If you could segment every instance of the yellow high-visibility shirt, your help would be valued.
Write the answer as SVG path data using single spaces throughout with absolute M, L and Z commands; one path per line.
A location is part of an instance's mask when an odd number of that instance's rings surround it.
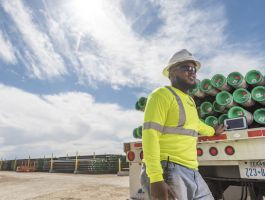
M 164 87 L 160 87 L 152 92 L 148 97 L 144 115 L 144 122 L 142 140 L 144 155 L 144 160 L 149 178 L 151 183 L 161 181 L 163 180 L 163 172 L 160 161 L 169 159 L 170 161 L 192 169 L 198 169 L 197 152 L 196 146 L 197 144 L 197 135 L 191 135 L 179 134 L 176 132 L 172 133 L 171 129 L 177 127 L 180 119 L 180 109 L 176 98 L 168 88 Z M 214 129 L 204 123 L 199 119 L 195 103 L 189 95 L 171 86 L 170 88 L 178 95 L 183 105 L 186 116 L 185 122 L 182 128 L 201 135 L 210 136 L 214 135 Z

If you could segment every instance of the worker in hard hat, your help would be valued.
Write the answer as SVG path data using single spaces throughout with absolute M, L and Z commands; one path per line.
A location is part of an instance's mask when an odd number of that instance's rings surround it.
M 191 53 L 185 49 L 175 53 L 163 71 L 163 75 L 169 78 L 171 86 L 160 87 L 155 90 L 149 95 L 145 109 L 142 140 L 144 155 L 144 163 L 141 175 L 141 182 L 146 194 L 145 199 L 153 199 L 166 200 L 170 199 L 187 200 L 214 200 L 214 199 L 206 183 L 203 179 L 198 171 L 197 152 L 196 146 L 198 134 L 206 136 L 211 136 L 224 132 L 224 126 L 220 125 L 214 128 L 205 124 L 199 119 L 194 100 L 188 95 L 187 91 L 195 87 L 196 83 L 196 72 L 200 69 L 201 65 L 199 61 L 195 59 Z

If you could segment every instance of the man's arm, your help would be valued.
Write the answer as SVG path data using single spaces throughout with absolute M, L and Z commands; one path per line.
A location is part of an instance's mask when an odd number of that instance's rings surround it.
M 144 155 L 144 161 L 146 165 L 147 173 L 150 179 L 151 187 L 151 196 L 156 199 L 168 199 L 168 195 L 174 197 L 173 193 L 163 179 L 163 170 L 161 166 L 160 159 L 160 147 L 159 140 L 161 133 L 157 127 L 160 127 L 164 125 L 167 115 L 168 110 L 170 106 L 169 100 L 162 95 L 161 94 L 153 93 L 148 98 L 147 104 L 145 108 L 144 124 L 143 129 L 142 139 Z
M 199 129 L 198 131 L 200 135 L 207 136 L 213 136 L 215 133 L 215 129 L 213 127 L 209 126 L 200 120 L 199 121 Z
M 225 130 L 225 126 L 222 124 L 217 126 L 213 128 L 214 127 L 209 126 L 203 122 L 201 120 L 199 123 L 199 128 L 198 132 L 201 134 L 199 135 L 208 136 L 218 135 L 224 132 Z
M 160 162 L 160 149 L 159 138 L 161 134 L 159 130 L 157 130 L 156 126 L 163 126 L 166 119 L 165 105 L 165 101 L 164 97 L 160 94 L 152 93 L 149 97 L 145 108 L 143 129 L 142 140 L 144 155 L 144 160 L 147 169 L 147 173 L 151 183 L 156 182 L 163 181 L 163 171 Z

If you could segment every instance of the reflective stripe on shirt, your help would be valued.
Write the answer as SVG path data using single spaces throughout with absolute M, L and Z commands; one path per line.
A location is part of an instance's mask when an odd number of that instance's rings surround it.
M 173 89 L 168 86 L 166 86 L 167 90 L 168 88 L 169 90 L 175 97 L 179 107 L 179 121 L 177 127 L 183 127 L 185 123 L 186 119 L 186 115 L 183 104 L 180 98 L 175 92 Z
M 176 134 L 187 135 L 195 137 L 199 136 L 198 135 L 198 134 L 195 130 L 189 129 L 185 129 L 182 127 L 177 127 L 161 126 L 160 124 L 153 122 L 145 122 L 143 125 L 143 129 L 153 129 L 158 131 L 162 133 L 163 134 Z
M 165 87 L 175 96 L 179 109 L 179 119 L 178 123 L 176 127 L 165 126 L 161 126 L 160 124 L 153 122 L 145 122 L 143 126 L 143 129 L 153 129 L 158 131 L 162 133 L 163 134 L 178 134 L 191 136 L 196 137 L 198 137 L 198 132 L 195 132 L 197 131 L 190 129 L 186 129 L 182 127 L 184 126 L 186 119 L 186 114 L 184 108 L 184 106 L 180 98 L 173 89 L 168 86 Z

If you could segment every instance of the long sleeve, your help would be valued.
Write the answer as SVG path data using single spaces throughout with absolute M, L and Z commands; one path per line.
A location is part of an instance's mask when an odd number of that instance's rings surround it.
M 146 165 L 147 169 L 147 173 L 150 179 L 150 183 L 161 181 L 163 180 L 163 171 L 160 162 L 160 145 L 159 140 L 161 133 L 153 127 L 158 126 L 163 126 L 167 116 L 167 111 L 169 108 L 169 101 L 162 95 L 158 93 L 152 93 L 148 98 L 147 104 L 145 109 L 144 120 L 144 126 L 142 138 L 143 147 L 144 155 L 144 161 Z
M 210 126 L 209 126 L 203 122 L 199 120 L 199 131 L 198 131 L 200 135 L 207 136 L 213 136 L 215 132 L 214 128 Z

